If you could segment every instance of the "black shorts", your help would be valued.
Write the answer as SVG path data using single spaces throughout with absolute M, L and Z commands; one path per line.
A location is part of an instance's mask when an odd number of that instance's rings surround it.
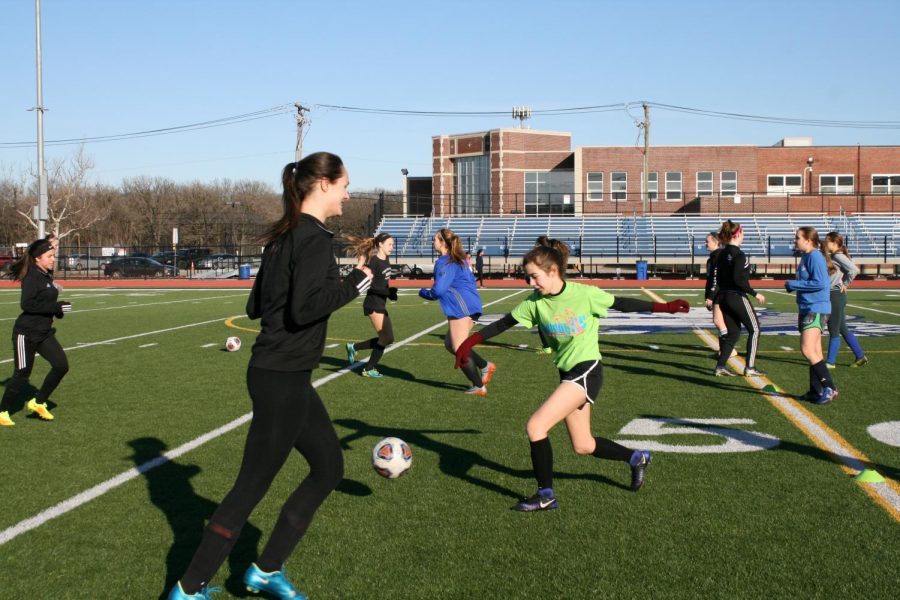
M 585 392 L 586 402 L 593 404 L 594 400 L 598 397 L 601 390 L 603 382 L 602 371 L 602 364 L 599 359 L 594 361 L 587 361 L 576 364 L 573 368 L 567 371 L 559 370 L 560 378 L 560 382 L 569 382 L 579 386 Z
M 388 315 L 386 308 L 386 298 L 384 297 L 372 294 L 367 294 L 364 300 L 363 305 L 364 315 L 368 316 L 373 313 L 378 313 Z
M 461 317 L 447 316 L 448 320 L 458 320 L 464 318 L 469 318 L 474 321 L 478 321 L 482 315 L 482 313 L 474 313 L 466 317 Z

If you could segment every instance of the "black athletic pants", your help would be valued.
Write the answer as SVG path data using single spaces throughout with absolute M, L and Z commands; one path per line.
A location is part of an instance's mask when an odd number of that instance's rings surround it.
M 284 504 L 271 536 L 256 563 L 262 571 L 271 572 L 280 569 L 308 528 L 317 509 L 343 478 L 343 456 L 339 440 L 321 399 L 311 384 L 311 372 L 280 372 L 250 367 L 247 376 L 249 392 L 253 403 L 253 415 L 237 480 L 211 518 L 199 547 L 181 582 L 186 593 L 195 593 L 203 584 L 207 584 L 227 557 L 252 510 L 264 496 L 292 450 L 296 450 L 309 462 L 310 472 Z
M 747 367 L 755 367 L 755 362 L 760 332 L 759 322 L 748 298 L 743 293 L 726 291 L 719 294 L 718 300 L 728 331 L 727 335 L 720 339 L 720 351 L 718 361 L 718 366 L 725 366 L 740 336 L 741 324 L 748 330 L 748 336 L 745 361 Z
M 36 353 L 46 359 L 51 365 L 51 370 L 46 376 L 40 389 L 35 397 L 38 403 L 44 403 L 58 386 L 69 369 L 68 361 L 64 352 L 53 332 L 39 341 L 14 329 L 12 337 L 14 360 L 14 374 L 7 383 L 0 406 L 0 411 L 10 410 L 20 390 L 27 384 L 33 368 Z

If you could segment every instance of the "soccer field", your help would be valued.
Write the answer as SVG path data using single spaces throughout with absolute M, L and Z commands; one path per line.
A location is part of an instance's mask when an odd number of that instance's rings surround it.
M 509 507 L 535 490 L 524 423 L 559 380 L 535 333 L 516 327 L 478 349 L 498 366 L 486 397 L 464 396 L 468 383 L 442 345 L 446 324 L 438 306 L 407 290 L 389 307 L 397 340 L 382 359 L 383 380 L 365 379 L 347 369 L 343 343 L 373 337 L 359 299 L 332 316 L 322 367 L 313 375 L 345 448 L 345 480 L 320 509 L 309 532 L 286 565 L 288 576 L 311 598 L 618 598 L 697 597 L 889 598 L 900 589 L 900 404 L 900 290 L 852 290 L 847 316 L 871 362 L 862 368 L 849 368 L 853 355 L 843 346 L 834 375 L 840 399 L 823 407 L 793 400 L 807 388 L 807 364 L 799 351 L 794 296 L 766 289 L 758 365 L 768 378 L 713 378 L 715 334 L 700 290 L 612 290 L 616 296 L 686 298 L 693 307 L 688 315 L 611 314 L 600 327 L 605 386 L 593 410 L 594 433 L 654 452 L 643 490 L 631 493 L 627 465 L 574 454 L 562 425 L 552 432 L 559 510 L 522 515 Z M 53 397 L 55 422 L 40 422 L 16 408 L 15 427 L 0 429 L 0 598 L 160 598 L 181 574 L 194 551 L 206 521 L 236 477 L 250 415 L 244 375 L 257 324 L 243 316 L 247 290 L 92 290 L 63 291 L 74 308 L 56 327 L 72 368 Z M 248 596 L 239 579 L 262 545 L 284 501 L 307 471 L 305 461 L 294 455 L 250 519 L 234 551 L 212 584 L 226 588 L 221 598 Z M 384 436 L 399 436 L 413 448 L 413 468 L 399 480 L 382 479 L 371 467 L 371 448 Z M 12 373 L 10 330 L 19 310 L 17 288 L 0 290 L 0 382 Z M 512 310 L 527 290 L 482 290 L 486 320 Z M 862 483 L 853 478 L 864 468 L 881 474 L 885 483 Z M 240 352 L 224 352 L 224 340 L 234 334 L 245 342 Z M 30 383 L 40 385 L 48 364 L 38 358 Z M 770 384 L 785 390 L 783 394 L 763 391 Z

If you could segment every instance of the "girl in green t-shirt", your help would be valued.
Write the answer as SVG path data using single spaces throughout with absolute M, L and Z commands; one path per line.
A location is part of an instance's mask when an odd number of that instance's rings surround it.
M 549 431 L 564 420 L 575 452 L 579 454 L 590 454 L 599 458 L 629 462 L 631 469 L 631 489 L 636 492 L 643 484 L 645 467 L 651 463 L 650 451 L 631 450 L 611 440 L 593 436 L 590 424 L 591 406 L 602 388 L 602 366 L 597 336 L 600 318 L 605 317 L 609 308 L 624 312 L 689 312 L 689 304 L 684 300 L 662 303 L 626 298 L 618 298 L 595 287 L 566 281 L 564 277 L 569 251 L 565 243 L 542 236 L 535 247 L 523 258 L 523 265 L 527 279 L 535 291 L 509 314 L 469 337 L 456 351 L 456 367 L 466 365 L 472 347 L 518 324 L 531 328 L 536 327 L 552 352 L 560 377 L 559 385 L 529 419 L 526 428 L 531 447 L 532 464 L 538 487 L 536 494 L 512 507 L 520 512 L 554 509 L 559 507 L 552 488 L 553 462 Z

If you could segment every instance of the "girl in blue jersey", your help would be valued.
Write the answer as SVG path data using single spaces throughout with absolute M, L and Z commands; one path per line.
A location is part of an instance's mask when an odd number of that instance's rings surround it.
M 822 246 L 816 228 L 807 226 L 799 228 L 795 236 L 795 247 L 803 256 L 798 266 L 795 280 L 785 281 L 785 287 L 788 292 L 796 292 L 799 311 L 798 326 L 801 338 L 801 352 L 811 365 L 809 377 L 810 389 L 803 398 L 819 404 L 828 404 L 837 398 L 838 394 L 824 360 L 821 342 L 823 332 L 827 329 L 829 316 L 831 312 L 830 291 L 829 258 L 820 250 Z
M 436 233 L 433 240 L 433 247 L 442 256 L 435 262 L 433 287 L 420 289 L 419 295 L 428 300 L 438 300 L 442 309 L 448 320 L 448 332 L 445 338 L 445 347 L 450 353 L 455 355 L 457 348 L 468 336 L 476 321 L 481 315 L 482 307 L 474 276 L 465 259 L 465 254 L 460 239 L 451 229 L 443 228 Z M 487 395 L 486 386 L 496 369 L 495 365 L 487 361 L 476 353 L 471 353 L 472 360 L 462 370 L 473 385 L 463 393 L 473 395 Z

